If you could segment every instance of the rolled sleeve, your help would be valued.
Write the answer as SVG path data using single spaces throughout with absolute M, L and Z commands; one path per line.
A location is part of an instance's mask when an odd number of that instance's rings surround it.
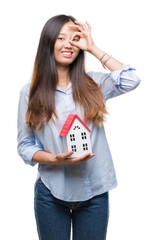
M 32 161 L 33 156 L 35 153 L 36 152 L 40 150 L 44 150 L 43 145 L 38 142 L 40 141 L 36 141 L 36 137 L 33 131 L 34 130 L 28 130 L 28 126 L 25 122 L 25 115 L 27 110 L 28 104 L 28 100 L 29 92 L 28 94 L 29 88 L 29 84 L 27 84 L 21 89 L 20 94 L 18 106 L 18 110 L 17 127 L 17 133 L 18 131 L 17 138 L 17 151 L 26 164 L 30 164 L 32 166 L 38 164 Z
M 93 78 L 93 79 L 99 86 L 103 94 L 104 98 L 105 102 L 106 101 L 109 99 L 120 95 L 133 90 L 139 85 L 141 80 L 140 79 L 134 72 L 135 68 L 134 68 L 130 66 L 132 65 L 123 63 L 123 69 L 110 72 L 111 73 L 97 72 L 89 72 L 89 76 Z

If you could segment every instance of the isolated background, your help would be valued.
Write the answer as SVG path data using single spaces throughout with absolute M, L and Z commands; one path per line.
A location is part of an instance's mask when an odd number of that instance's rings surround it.
M 53 1 L 45 0 L 9 1 L 5 0 L 0 7 L 0 56 L 1 82 L 0 86 L 1 132 L 1 157 L 0 162 L 1 166 L 0 179 L 0 215 L 1 227 L 0 238 L 4 240 L 12 239 L 21 240 L 38 240 L 35 221 L 33 205 L 34 195 L 34 184 L 37 174 L 37 165 L 33 167 L 26 165 L 17 153 L 17 108 L 20 90 L 24 84 L 30 81 L 40 35 L 43 27 L 47 20 L 53 16 L 59 14 L 73 15 L 78 20 L 83 22 L 87 21 L 91 24 L 93 40 L 98 47 L 120 61 L 129 64 L 136 69 L 135 73 L 142 79 L 138 88 L 126 94 L 107 101 L 107 107 L 110 114 L 105 127 L 116 171 L 118 182 L 118 187 L 110 192 L 110 215 L 107 239 L 112 240 L 119 239 L 123 240 L 158 239 L 157 225 L 158 219 L 158 196 L 157 192 L 158 186 L 158 164 L 157 143 L 158 129 L 157 124 L 158 120 L 157 107 L 158 99 L 157 95 L 158 81 L 158 47 L 157 22 L 158 22 L 156 1 L 117 0 L 105 1 Z M 107 72 L 93 55 L 86 53 L 86 70 Z

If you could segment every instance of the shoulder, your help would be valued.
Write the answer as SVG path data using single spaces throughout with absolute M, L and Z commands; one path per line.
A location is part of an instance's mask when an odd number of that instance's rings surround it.
M 21 88 L 20 93 L 25 95 L 29 95 L 29 94 L 31 83 L 30 82 L 26 84 Z
M 96 83 L 101 84 L 105 79 L 109 77 L 109 73 L 99 72 L 93 71 L 89 71 L 87 72 L 86 72 Z
M 19 94 L 20 94 L 19 102 L 20 100 L 20 102 L 28 104 L 29 96 L 29 94 L 31 83 L 28 83 L 24 85 L 21 89 Z

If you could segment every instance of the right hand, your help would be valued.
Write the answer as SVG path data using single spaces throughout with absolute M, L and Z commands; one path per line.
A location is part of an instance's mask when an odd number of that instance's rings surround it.
M 94 156 L 96 155 L 94 154 L 89 153 L 82 155 L 84 156 L 79 157 L 71 158 L 68 157 L 74 153 L 73 151 L 70 151 L 66 153 L 56 154 L 53 160 L 52 164 L 57 165 L 71 164 L 75 164 L 81 162 L 87 161 L 88 160 Z

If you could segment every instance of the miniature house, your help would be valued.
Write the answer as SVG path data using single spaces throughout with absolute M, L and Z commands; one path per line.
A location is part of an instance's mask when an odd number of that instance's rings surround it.
M 87 153 L 92 153 L 90 138 L 90 130 L 78 116 L 77 114 L 69 114 L 69 115 L 59 135 L 63 137 L 63 139 L 64 149 L 65 153 L 69 151 L 73 151 L 74 152 L 70 157 L 70 158 L 77 157 L 81 156 Z

